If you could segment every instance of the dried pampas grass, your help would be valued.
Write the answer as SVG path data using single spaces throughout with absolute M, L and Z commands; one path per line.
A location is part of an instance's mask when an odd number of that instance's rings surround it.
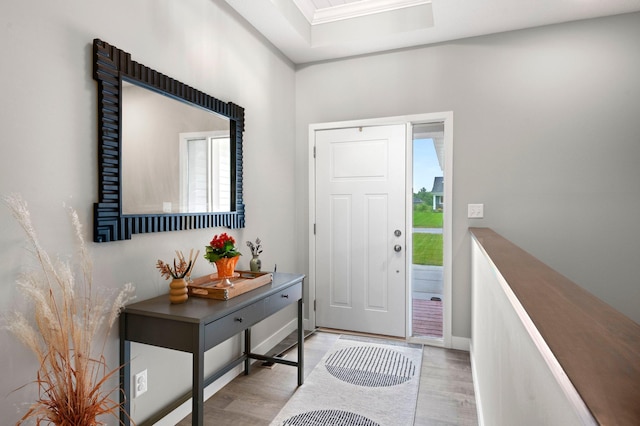
M 53 261 L 39 243 L 26 202 L 20 196 L 7 196 L 4 200 L 27 236 L 27 240 L 38 263 L 38 268 L 24 274 L 17 280 L 17 285 L 27 300 L 33 307 L 33 318 L 27 318 L 22 312 L 14 312 L 6 317 L 4 327 L 10 331 L 36 355 L 39 365 L 35 382 L 38 386 L 39 397 L 17 424 L 33 419 L 39 424 L 45 422 L 63 426 L 79 426 L 100 425 L 99 417 L 105 414 L 118 418 L 120 404 L 109 396 L 118 389 L 102 389 L 107 381 L 119 372 L 120 368 L 109 369 L 103 356 L 109 332 L 124 305 L 132 299 L 133 289 L 132 284 L 126 284 L 115 297 L 94 289 L 92 284 L 92 262 L 82 235 L 82 227 L 75 210 L 69 209 L 79 248 L 77 268 L 81 277 L 77 283 L 73 265 L 60 260 Z

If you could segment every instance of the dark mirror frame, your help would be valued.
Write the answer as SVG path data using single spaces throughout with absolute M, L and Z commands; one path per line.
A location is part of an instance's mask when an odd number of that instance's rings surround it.
M 98 87 L 98 178 L 99 200 L 94 206 L 94 242 L 103 242 L 130 239 L 133 234 L 216 227 L 243 228 L 245 224 L 242 184 L 242 140 L 244 125 L 244 109 L 235 104 L 217 99 L 132 60 L 132 55 L 96 38 L 93 43 L 93 75 Z M 121 86 L 123 77 L 157 92 L 199 107 L 230 119 L 231 161 L 231 183 L 233 188 L 230 212 L 200 213 L 140 214 L 122 215 L 122 131 Z

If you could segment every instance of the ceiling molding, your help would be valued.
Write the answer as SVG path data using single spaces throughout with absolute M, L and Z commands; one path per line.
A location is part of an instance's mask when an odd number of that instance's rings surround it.
M 468 0 L 333 0 L 321 2 L 317 0 L 225 0 L 230 5 L 290 60 L 297 65 L 430 44 L 548 25 L 640 11 L 640 0 L 487 0 L 473 2 Z M 321 23 L 311 24 L 317 12 L 331 9 L 342 11 L 341 18 Z M 372 7 L 369 13 L 349 18 L 346 13 L 356 13 L 353 4 Z M 382 11 L 373 9 L 394 3 L 395 7 Z M 315 4 L 335 4 L 341 2 L 346 4 L 319 8 Z
M 292 0 L 301 11 L 311 25 L 317 25 L 346 19 L 350 19 L 373 14 L 387 12 L 399 9 L 431 3 L 431 0 L 373 0 L 349 2 L 331 7 L 319 8 L 315 7 L 313 0 Z
M 313 24 L 314 17 L 317 9 L 312 0 L 293 0 L 294 3 L 304 16 L 309 24 Z

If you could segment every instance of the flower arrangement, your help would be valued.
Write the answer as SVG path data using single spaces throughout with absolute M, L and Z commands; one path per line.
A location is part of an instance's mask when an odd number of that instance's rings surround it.
M 257 256 L 262 253 L 261 242 L 260 238 L 256 238 L 255 243 L 255 244 L 250 241 L 245 242 L 250 249 L 253 256 Z
M 118 418 L 120 404 L 110 397 L 121 389 L 103 389 L 107 381 L 118 374 L 120 367 L 109 370 L 104 355 L 108 335 L 123 306 L 134 297 L 132 284 L 126 284 L 111 302 L 110 295 L 92 288 L 92 262 L 82 235 L 82 229 L 76 211 L 69 209 L 79 248 L 79 264 L 76 268 L 68 262 L 53 261 L 39 243 L 31 221 L 26 202 L 18 196 L 3 198 L 25 233 L 39 267 L 21 276 L 16 283 L 33 307 L 33 318 L 29 319 L 20 312 L 16 311 L 6 317 L 3 327 L 11 332 L 35 354 L 39 364 L 35 383 L 38 387 L 38 398 L 16 424 L 20 425 L 32 419 L 37 424 L 45 423 L 66 426 L 74 425 L 83 426 L 103 425 L 97 418 L 105 414 Z M 80 277 L 76 278 L 75 269 L 81 271 Z
M 234 238 L 225 233 L 219 235 L 215 235 L 208 246 L 206 246 L 206 250 L 204 256 L 208 261 L 213 263 L 222 258 L 230 258 L 242 255 L 236 248 Z
M 160 272 L 162 277 L 168 280 L 170 278 L 177 279 L 181 279 L 186 277 L 190 277 L 192 271 L 199 253 L 199 249 L 196 253 L 195 257 L 193 257 L 193 250 L 191 248 L 188 263 L 181 251 L 176 251 L 178 262 L 174 257 L 173 268 L 168 264 L 161 260 L 157 260 L 156 267 Z

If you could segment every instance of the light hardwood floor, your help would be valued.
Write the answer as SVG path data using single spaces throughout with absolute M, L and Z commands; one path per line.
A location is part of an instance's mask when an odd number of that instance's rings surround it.
M 475 401 L 469 355 L 467 352 L 424 346 L 415 424 L 416 426 L 445 425 L 476 426 L 477 422 Z M 278 364 L 272 369 L 260 367 L 256 363 L 248 376 L 240 375 L 205 402 L 204 424 L 211 426 L 248 426 L 269 425 L 296 390 L 297 373 L 295 368 Z M 323 332 L 316 332 L 305 340 L 305 377 L 309 374 L 338 338 L 339 334 Z M 182 426 L 188 426 L 192 423 L 189 415 L 178 424 Z M 296 349 L 287 353 L 286 358 L 296 360 Z

